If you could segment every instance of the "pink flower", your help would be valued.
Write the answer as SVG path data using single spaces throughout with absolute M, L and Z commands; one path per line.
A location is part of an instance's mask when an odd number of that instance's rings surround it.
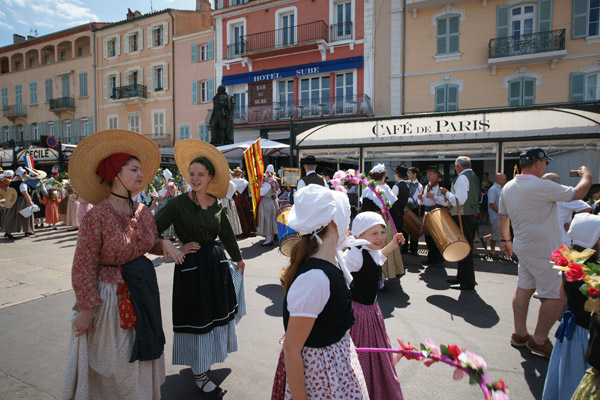
M 343 180 L 346 176 L 346 173 L 344 171 L 340 170 L 334 173 L 333 179 Z
M 465 374 L 464 371 L 459 368 L 456 368 L 453 375 L 453 379 L 458 381 L 459 380 L 463 378 Z
M 484 359 L 480 356 L 474 353 L 468 352 L 470 351 L 466 351 L 461 353 L 458 357 L 459 360 L 471 368 L 477 370 L 485 370 L 487 367 Z
M 509 396 L 505 393 L 501 391 L 494 391 L 491 396 L 491 400 L 510 400 Z
M 441 351 L 439 347 L 435 345 L 434 341 L 431 339 L 426 339 L 423 344 L 430 352 L 432 354 L 439 356 L 441 355 Z
M 360 178 L 356 177 L 352 177 L 350 180 L 351 183 L 354 184 L 359 184 L 360 182 Z

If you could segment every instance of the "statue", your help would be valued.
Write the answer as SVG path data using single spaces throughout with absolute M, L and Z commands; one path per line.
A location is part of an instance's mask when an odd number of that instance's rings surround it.
M 234 143 L 233 136 L 233 118 L 235 102 L 234 97 L 227 94 L 224 86 L 220 85 L 218 88 L 217 93 L 213 98 L 213 110 L 210 118 L 211 134 L 211 144 L 215 146 L 225 145 Z

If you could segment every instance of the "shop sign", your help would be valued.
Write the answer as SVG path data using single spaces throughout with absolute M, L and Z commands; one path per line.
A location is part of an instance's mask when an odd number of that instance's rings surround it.
M 488 131 L 491 127 L 489 119 L 466 116 L 459 118 L 430 118 L 382 121 L 373 125 L 371 132 L 376 136 L 396 136 L 420 134 L 429 134 L 482 133 Z
M 32 156 L 35 161 L 58 161 L 58 153 L 56 150 L 48 148 L 30 148 L 20 151 L 17 155 L 17 159 L 21 159 L 25 156 Z
M 272 81 L 268 81 L 255 84 L 248 84 L 249 94 L 249 106 L 260 106 L 267 105 L 271 104 L 272 95 L 272 89 L 273 85 Z

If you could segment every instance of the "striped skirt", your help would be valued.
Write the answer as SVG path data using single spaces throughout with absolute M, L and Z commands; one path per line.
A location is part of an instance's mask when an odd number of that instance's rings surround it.
M 401 254 L 400 248 L 396 248 L 388 257 L 382 267 L 382 272 L 383 278 L 387 279 L 391 279 L 405 274 L 405 271 Z M 386 238 L 384 243 L 384 247 L 388 244 L 393 240 L 395 240 L 395 233 L 391 223 L 388 221 L 386 221 Z

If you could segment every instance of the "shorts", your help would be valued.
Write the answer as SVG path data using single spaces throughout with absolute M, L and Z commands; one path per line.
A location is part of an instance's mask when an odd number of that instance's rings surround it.
M 498 218 L 493 222 L 491 224 L 491 240 L 498 242 L 500 242 L 502 238 L 501 235 L 499 223 L 499 218 Z
M 559 291 L 562 279 L 559 271 L 552 268 L 552 265 L 547 258 L 542 258 L 518 255 L 519 260 L 518 267 L 518 277 L 517 286 L 522 289 L 535 289 L 541 299 L 560 299 Z

